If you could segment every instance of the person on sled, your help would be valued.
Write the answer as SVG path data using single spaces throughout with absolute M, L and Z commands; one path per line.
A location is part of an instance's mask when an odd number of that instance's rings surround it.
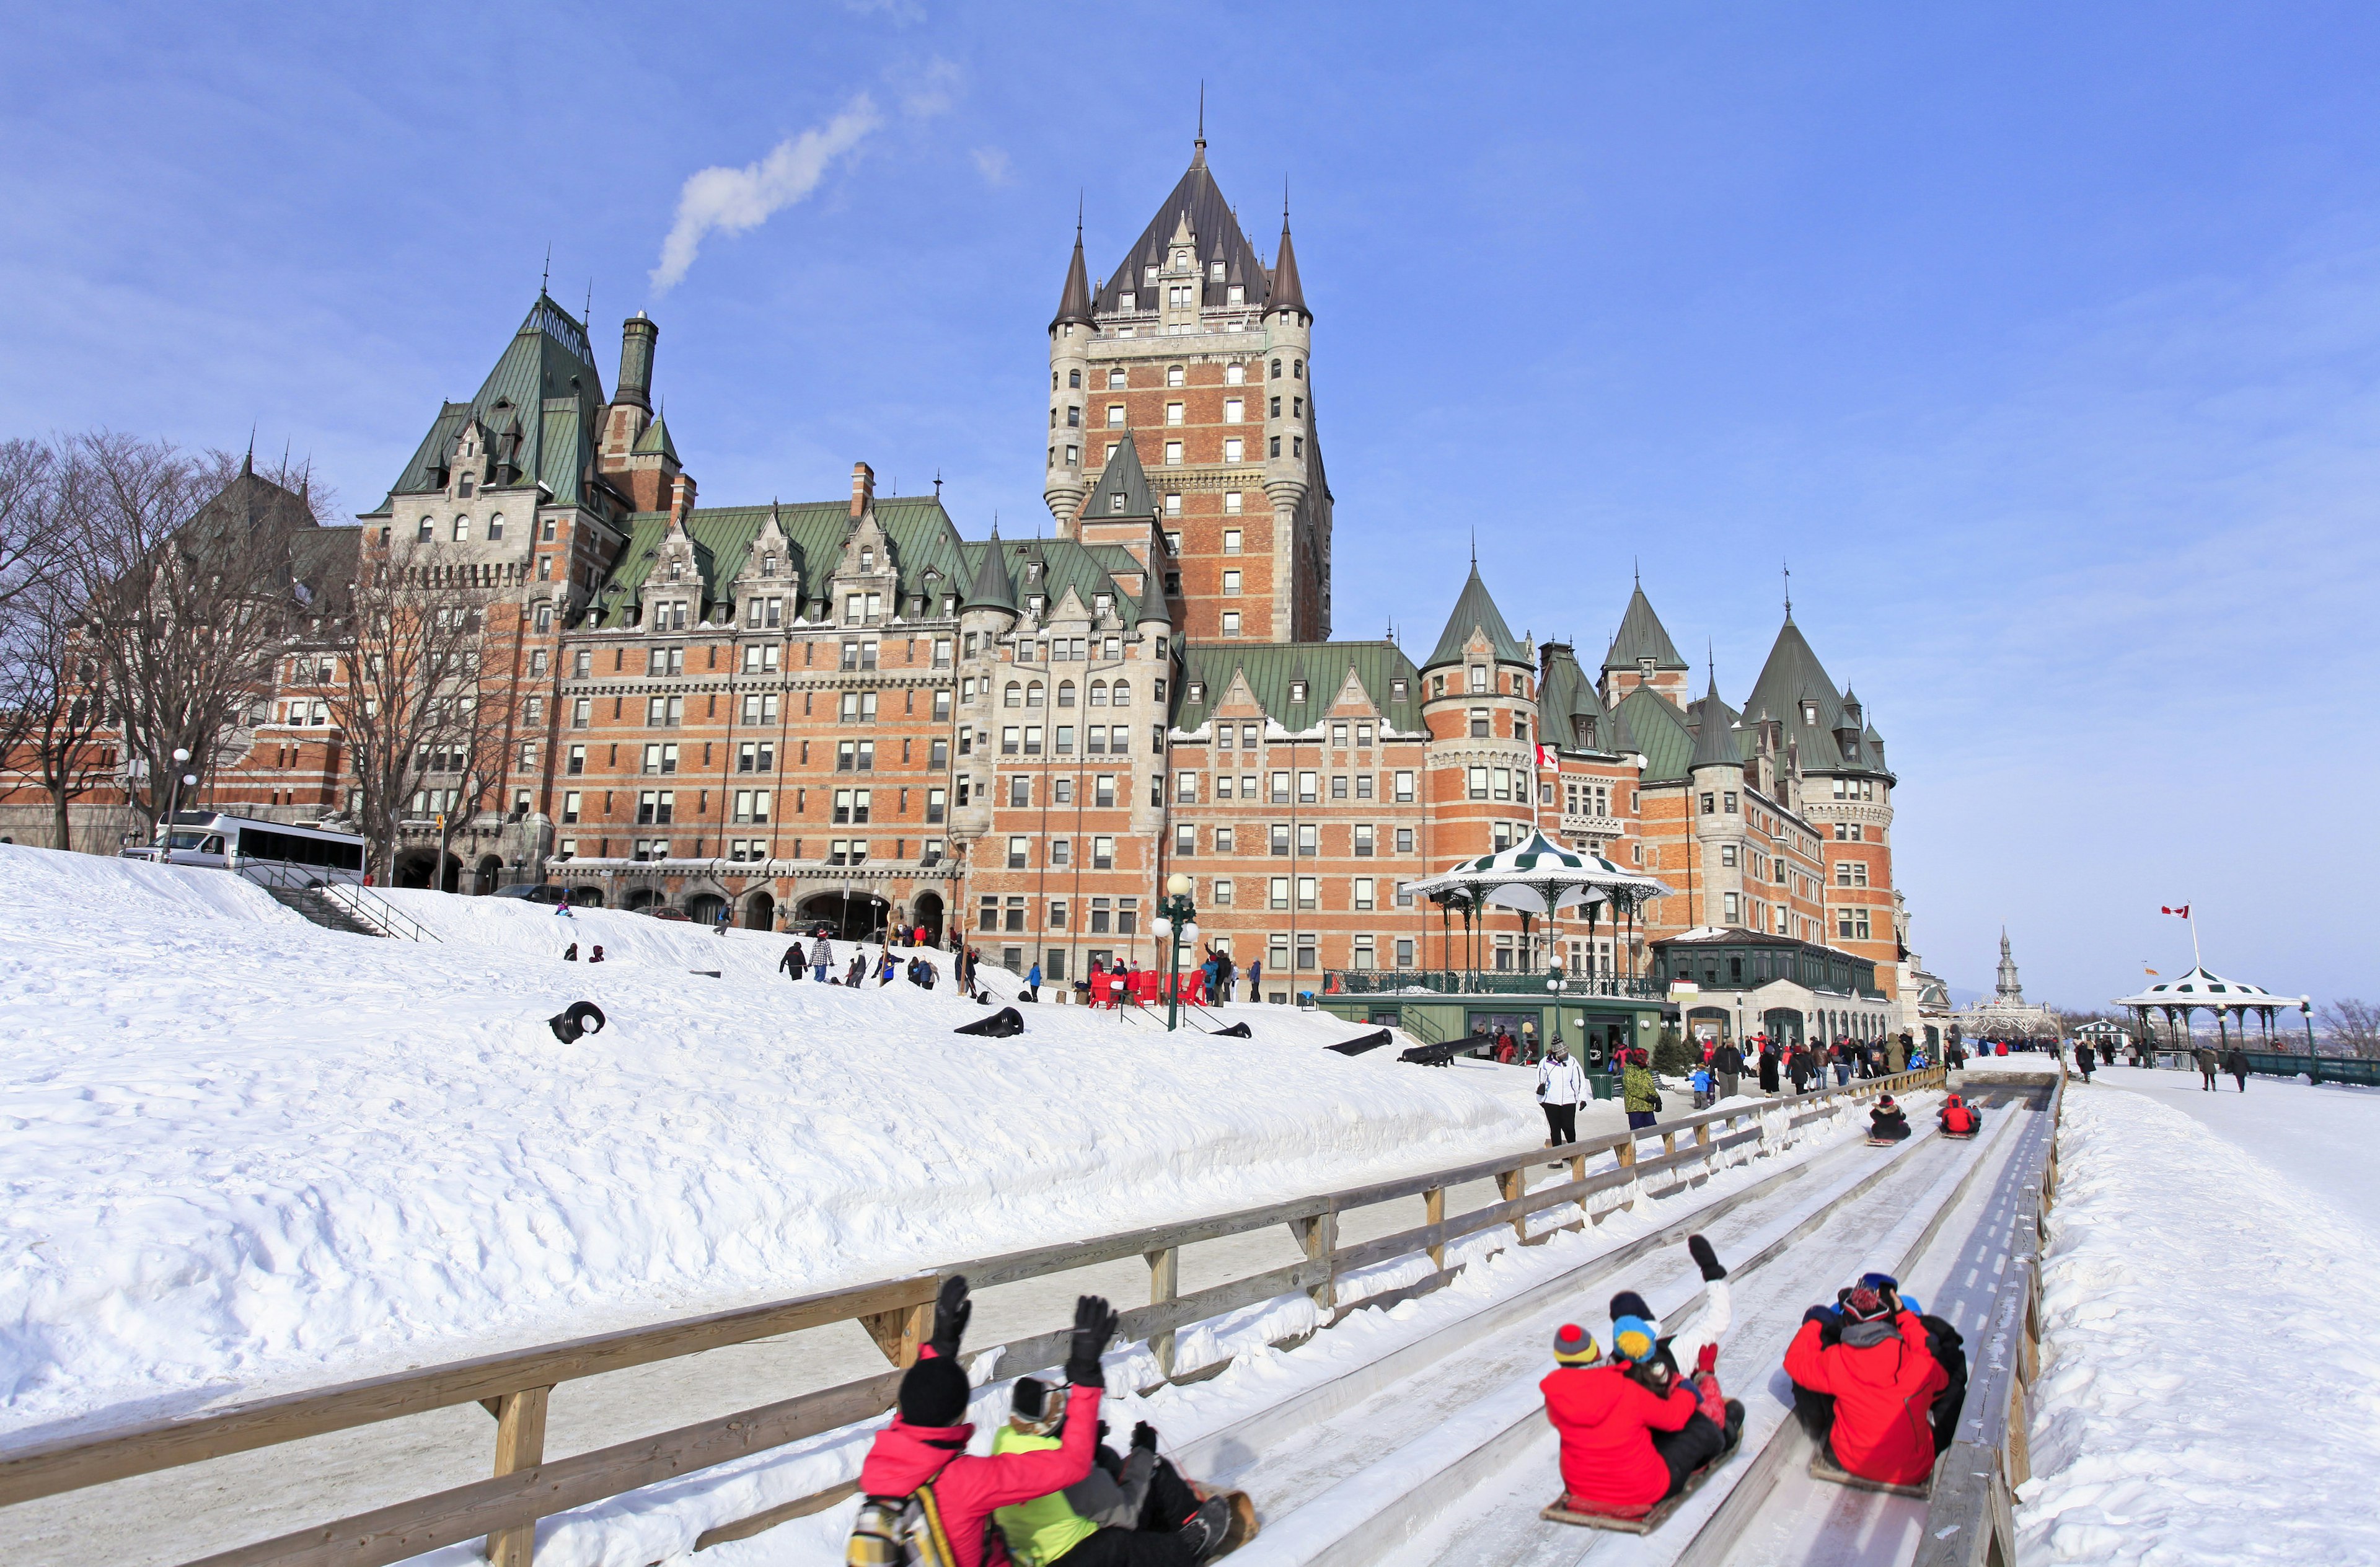
M 1912 1135 L 1905 1112 L 1890 1094 L 1884 1094 L 1871 1111 L 1871 1124 L 1868 1134 L 1869 1140 L 1879 1142 L 1896 1142 L 1906 1139 Z
M 1960 1092 L 1951 1092 L 1947 1097 L 1944 1104 L 1937 1113 L 1937 1126 L 1942 1133 L 1953 1136 L 1971 1136 L 1979 1130 L 1980 1115 Z
M 1012 1557 L 1026 1567 L 1045 1567 L 1062 1561 L 1070 1567 L 1150 1563 L 1161 1567 L 1187 1567 L 1239 1544 L 1230 1499 L 1219 1495 L 1204 1500 L 1157 1450 L 1158 1433 L 1144 1420 L 1133 1428 L 1129 1456 L 1120 1457 L 1105 1444 L 1095 1448 L 1093 1467 L 1082 1480 L 1033 1500 L 996 1509 L 992 1516 Z M 997 1455 L 1060 1450 L 1071 1415 L 1071 1391 L 1028 1377 L 1019 1379 L 1013 1392 L 1011 1420 L 996 1433 L 991 1451 Z
M 849 1563 L 946 1560 L 955 1567 L 984 1567 L 1007 1561 L 991 1524 L 995 1510 L 1047 1496 L 1081 1482 L 1094 1468 L 1099 1408 L 1105 1386 L 1100 1356 L 1115 1331 L 1118 1315 L 1101 1296 L 1078 1296 L 1066 1373 L 1068 1426 L 1061 1439 L 1047 1448 L 978 1457 L 965 1452 L 975 1427 L 965 1420 L 971 1385 L 956 1356 L 971 1308 L 965 1278 L 953 1276 L 941 1288 L 931 1338 L 900 1382 L 896 1417 L 873 1440 L 859 1478 L 862 1504 L 846 1550 Z M 1082 1557 L 1081 1562 L 1137 1559 Z
M 1961 1337 L 1950 1323 L 1923 1317 L 1916 1300 L 1902 1295 L 1891 1276 L 1872 1272 L 1839 1294 L 1836 1306 L 1812 1306 L 1785 1354 L 1784 1368 L 1795 1390 L 1795 1411 L 1804 1428 L 1835 1465 L 1854 1476 L 1882 1484 L 1913 1486 L 1928 1481 L 1937 1453 L 1952 1437 L 1965 1391 L 1966 1366 Z
M 1715 1370 L 1718 1341 L 1731 1320 L 1726 1275 L 1708 1242 L 1699 1234 L 1689 1237 L 1688 1246 L 1706 1282 L 1707 1306 L 1694 1333 L 1661 1340 L 1643 1297 L 1626 1290 L 1612 1297 L 1612 1355 L 1607 1362 L 1590 1334 L 1575 1324 L 1563 1325 L 1555 1337 L 1556 1369 L 1540 1383 L 1548 1418 L 1560 1434 L 1563 1510 L 1626 1519 L 1640 1517 L 1686 1488 L 1695 1476 L 1736 1443 L 1743 1416 L 1742 1403 L 1721 1396 Z M 1678 1374 L 1682 1358 L 1695 1366 L 1692 1377 Z

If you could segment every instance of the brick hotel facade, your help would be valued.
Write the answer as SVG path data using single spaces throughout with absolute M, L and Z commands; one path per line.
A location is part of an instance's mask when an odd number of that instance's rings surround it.
M 1406 884 L 1538 829 L 1670 884 L 1632 929 L 1564 921 L 1554 955 L 1571 974 L 1647 972 L 1650 941 L 1712 926 L 1782 936 L 1870 961 L 1888 1002 L 1915 988 L 1890 845 L 1896 778 L 1855 694 L 1838 689 L 1788 612 L 1764 669 L 1741 706 L 1690 690 L 1690 671 L 1640 585 L 1623 599 L 1609 650 L 1591 671 L 1570 645 L 1514 638 L 1474 564 L 1426 658 L 1389 641 L 1331 640 L 1332 501 L 1321 451 L 1313 327 L 1286 219 L 1269 266 L 1242 232 L 1198 146 L 1187 172 L 1107 278 L 1091 276 L 1078 233 L 1050 324 L 1045 490 L 1054 537 L 967 540 L 936 497 L 879 496 L 866 463 L 832 502 L 705 506 L 652 398 L 660 330 L 642 312 L 627 321 L 608 399 L 585 326 L 541 293 L 474 397 L 444 406 L 352 546 L 306 548 L 318 604 L 376 551 L 397 551 L 486 594 L 480 680 L 505 714 L 502 782 L 472 810 L 455 779 L 431 771 L 411 804 L 419 823 L 451 806 L 468 819 L 445 864 L 421 826 L 399 861 L 399 880 L 473 890 L 544 878 L 614 907 L 666 905 L 759 929 L 956 923 L 991 957 L 1071 981 L 1096 958 L 1162 961 L 1153 907 L 1170 873 L 1191 875 L 1204 938 L 1264 965 L 1268 997 L 1324 988 L 1326 971 L 1463 966 L 1463 935 Z M 343 658 L 336 620 L 315 622 L 200 797 L 207 808 L 309 822 L 352 808 L 340 739 L 317 695 Z M 1532 966 L 1518 917 L 1497 916 L 1477 937 L 1486 967 Z M 84 845 L 110 848 L 124 813 L 94 798 Z M 49 808 L 20 788 L 0 809 L 22 819 Z

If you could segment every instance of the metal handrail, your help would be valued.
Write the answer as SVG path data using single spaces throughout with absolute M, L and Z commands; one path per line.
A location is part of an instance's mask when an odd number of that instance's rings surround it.
M 1667 996 L 1667 982 L 1642 976 L 1560 977 L 1545 972 L 1441 970 L 1378 970 L 1326 969 L 1321 995 L 1384 995 L 1424 990 L 1440 994 L 1598 996 L 1658 1000 Z
M 440 938 L 368 886 L 358 883 L 326 881 L 308 868 L 274 861 L 241 860 L 234 872 L 267 889 L 289 892 L 301 897 L 315 896 L 335 906 L 384 937 L 437 943 Z

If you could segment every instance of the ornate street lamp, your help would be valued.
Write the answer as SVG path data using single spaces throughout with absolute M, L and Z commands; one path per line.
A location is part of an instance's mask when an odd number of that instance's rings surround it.
M 171 831 L 178 813 L 179 794 L 185 784 L 195 785 L 196 777 L 181 772 L 181 767 L 189 761 L 191 754 L 188 748 L 176 748 L 172 754 L 176 766 L 176 776 L 169 790 L 168 807 L 160 837 L 161 847 L 160 863 L 169 862 L 171 851 Z
M 1169 1002 L 1167 1019 L 1168 1031 L 1177 1029 L 1179 1013 L 1180 959 L 1184 929 L 1195 922 L 1196 911 L 1191 895 L 1194 886 L 1192 877 L 1177 872 L 1169 877 L 1166 886 L 1168 895 L 1158 903 L 1156 912 L 1171 928 L 1168 973 Z

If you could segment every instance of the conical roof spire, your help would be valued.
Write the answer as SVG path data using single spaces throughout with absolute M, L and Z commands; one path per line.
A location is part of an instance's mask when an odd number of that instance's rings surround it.
M 1485 633 L 1497 661 L 1516 663 L 1534 663 L 1510 634 L 1509 628 L 1479 575 L 1475 562 L 1449 620 L 1430 658 L 1421 666 L 1425 669 L 1462 662 L 1474 631 Z
M 1162 572 L 1155 566 L 1144 572 L 1144 586 L 1136 612 L 1137 622 L 1154 621 L 1172 626 L 1172 613 L 1162 584 Z
M 1689 668 L 1673 643 L 1639 584 L 1634 588 L 1602 668 L 1606 671 L 1638 669 L 1641 658 L 1652 657 L 1656 670 L 1683 671 Z
M 1084 251 L 1081 218 L 1078 211 L 1077 232 L 1058 311 L 1050 324 L 1052 329 L 1063 323 L 1088 324 L 1094 320 Z
M 1160 507 L 1136 453 L 1136 444 L 1128 427 L 1113 446 L 1101 473 L 1086 500 L 1083 515 L 1086 520 L 1112 517 L 1140 519 L 1157 517 Z
M 1733 729 L 1735 718 L 1718 695 L 1714 670 L 1705 698 L 1700 705 L 1699 729 L 1694 752 L 1689 765 L 1692 770 L 1708 766 L 1740 766 L 1743 759 Z
M 1277 257 L 1271 274 L 1271 287 L 1267 302 L 1267 314 L 1281 310 L 1293 310 L 1309 317 L 1312 313 L 1304 299 L 1292 239 L 1285 189 L 1284 196 L 1283 223 Z
M 991 608 L 1016 614 L 1018 607 L 1012 582 L 1005 565 L 1002 546 L 995 523 L 990 541 L 982 549 L 974 580 L 961 604 L 961 609 Z

